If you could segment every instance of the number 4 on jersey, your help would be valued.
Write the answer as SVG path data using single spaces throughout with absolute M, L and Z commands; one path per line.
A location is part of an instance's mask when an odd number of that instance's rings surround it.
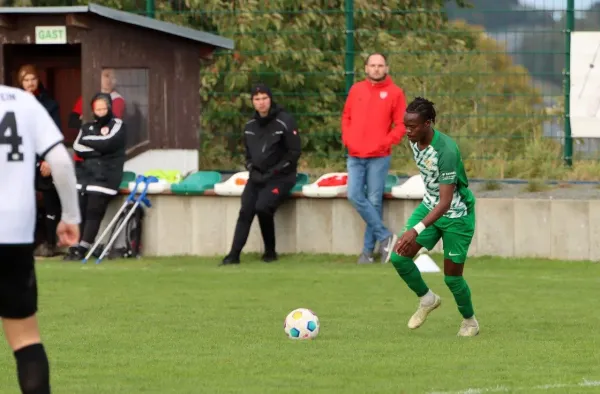
M 18 135 L 17 130 L 16 118 L 14 112 L 7 112 L 0 123 L 0 145 L 7 145 L 11 146 L 11 150 L 7 153 L 7 160 L 10 162 L 20 162 L 24 160 L 24 154 L 18 151 L 23 141 L 22 137 Z

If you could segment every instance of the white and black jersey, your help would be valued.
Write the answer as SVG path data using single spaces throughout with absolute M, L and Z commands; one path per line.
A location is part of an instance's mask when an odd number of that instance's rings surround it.
M 73 145 L 73 150 L 84 160 L 76 165 L 77 187 L 81 191 L 111 195 L 117 195 L 123 174 L 123 169 L 126 157 L 126 134 L 125 125 L 121 119 L 113 118 L 103 125 L 97 122 L 91 122 L 83 125 Z
M 53 120 L 45 109 L 32 94 L 22 90 L 0 85 L 0 244 L 30 244 L 34 242 L 34 238 L 36 211 L 36 197 L 34 185 L 37 156 L 44 158 L 47 152 L 63 141 L 63 137 Z

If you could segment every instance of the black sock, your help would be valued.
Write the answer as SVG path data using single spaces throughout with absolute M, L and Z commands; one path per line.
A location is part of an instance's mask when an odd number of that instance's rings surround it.
M 16 360 L 19 384 L 23 394 L 50 394 L 49 362 L 43 345 L 38 343 L 20 349 L 14 352 Z

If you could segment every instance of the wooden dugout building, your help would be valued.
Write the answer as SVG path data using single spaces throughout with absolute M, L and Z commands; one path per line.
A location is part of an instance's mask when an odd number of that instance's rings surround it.
M 199 145 L 200 98 L 199 93 L 201 59 L 210 59 L 215 49 L 233 49 L 234 41 L 219 36 L 90 3 L 85 6 L 47 7 L 16 7 L 0 8 L 0 83 L 18 87 L 17 71 L 24 64 L 36 65 L 41 81 L 50 94 L 60 104 L 61 124 L 66 143 L 72 143 L 78 131 L 68 126 L 68 118 L 78 98 L 82 98 L 83 120 L 91 120 L 90 100 L 104 83 L 113 83 L 116 94 L 125 100 L 125 120 L 129 129 L 128 156 L 132 157 L 149 149 L 197 149 Z

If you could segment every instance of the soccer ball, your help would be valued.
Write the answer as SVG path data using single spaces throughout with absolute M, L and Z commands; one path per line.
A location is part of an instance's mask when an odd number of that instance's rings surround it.
M 300 340 L 313 339 L 317 337 L 320 329 L 320 324 L 317 315 L 311 310 L 304 308 L 299 308 L 290 312 L 287 316 L 284 323 L 284 330 L 288 338 Z

